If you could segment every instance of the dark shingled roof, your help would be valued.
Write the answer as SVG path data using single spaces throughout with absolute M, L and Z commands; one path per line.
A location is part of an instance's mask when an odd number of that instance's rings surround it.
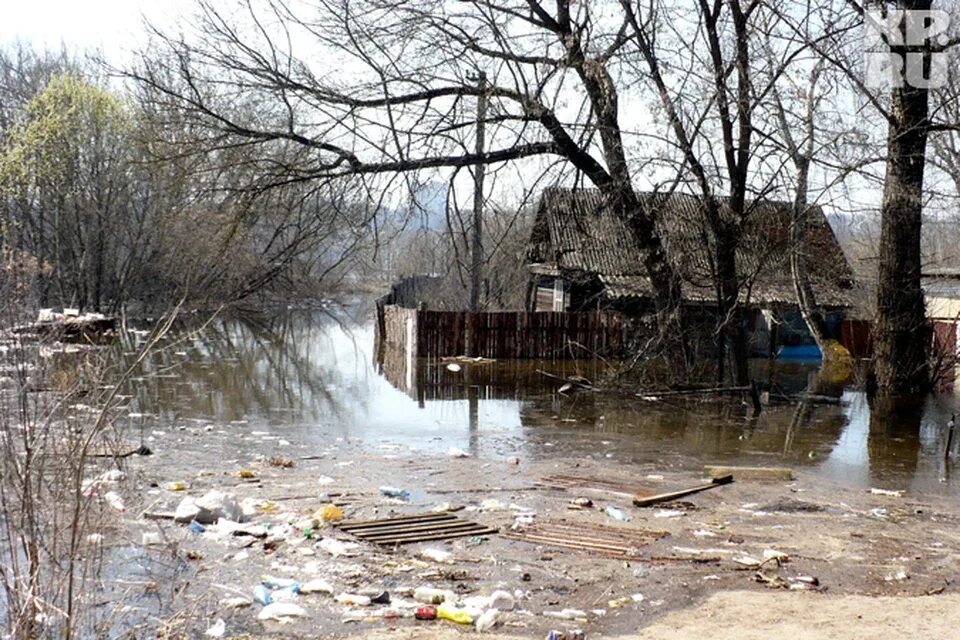
M 606 206 L 603 195 L 596 189 L 575 190 L 552 188 L 542 194 L 528 250 L 528 261 L 533 272 L 573 275 L 597 275 L 606 286 L 606 295 L 613 298 L 650 295 L 651 287 L 643 265 L 644 254 L 628 220 Z M 744 235 L 737 252 L 738 271 L 753 304 L 796 303 L 789 260 L 789 237 L 792 214 L 790 203 L 774 201 L 748 202 Z M 657 222 L 669 259 L 682 276 L 684 300 L 715 302 L 711 265 L 713 237 L 706 222 L 701 198 L 685 194 L 647 194 L 639 194 L 644 207 L 659 207 Z M 852 306 L 854 280 L 852 271 L 821 208 L 810 207 L 806 235 L 810 277 L 819 304 L 835 307 Z

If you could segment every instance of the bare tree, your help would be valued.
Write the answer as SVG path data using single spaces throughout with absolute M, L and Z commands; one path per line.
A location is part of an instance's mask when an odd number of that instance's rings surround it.
M 589 3 L 558 2 L 552 8 L 533 0 L 502 3 L 479 0 L 455 4 L 431 1 L 407 2 L 377 0 L 320 2 L 315 15 L 302 14 L 282 0 L 238 1 L 235 12 L 201 0 L 193 38 L 155 32 L 157 43 L 143 65 L 127 74 L 157 94 L 157 103 L 207 128 L 210 138 L 261 155 L 255 163 L 272 186 L 350 178 L 371 192 L 382 193 L 403 184 L 404 175 L 485 164 L 492 165 L 545 156 L 561 160 L 604 193 L 611 205 L 632 221 L 645 251 L 645 264 L 653 286 L 661 329 L 679 328 L 680 279 L 667 258 L 652 212 L 641 207 L 627 155 L 620 118 L 619 56 L 627 40 L 624 23 L 595 17 Z M 476 128 L 472 102 L 481 90 L 470 78 L 477 70 L 486 74 L 488 151 L 476 153 L 463 134 Z M 349 78 L 295 53 L 292 43 L 305 40 L 349 68 Z M 300 162 L 278 166 L 262 159 L 277 144 L 301 148 Z M 232 108 L 240 96 L 259 105 L 255 115 Z

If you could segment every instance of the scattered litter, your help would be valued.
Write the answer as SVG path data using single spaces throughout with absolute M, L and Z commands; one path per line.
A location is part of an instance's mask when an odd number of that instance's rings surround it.
M 437 609 L 432 606 L 425 606 L 417 608 L 414 615 L 415 619 L 420 620 L 435 620 L 437 617 Z
M 461 371 L 462 367 L 458 364 L 454 363 L 450 363 L 446 365 L 446 369 L 451 372 L 457 373 Z
M 368 606 L 372 603 L 371 597 L 357 594 L 342 593 L 335 597 L 336 601 L 342 604 L 356 606 Z
M 894 582 L 903 581 L 909 579 L 908 573 L 904 569 L 900 569 L 895 572 L 886 575 L 884 580 L 890 582 Z
M 227 609 L 244 608 L 252 605 L 252 601 L 246 597 L 232 597 L 221 599 L 218 604 L 223 608 Z
M 298 605 L 290 602 L 275 602 L 266 605 L 258 615 L 258 620 L 264 621 L 267 620 L 275 620 L 279 622 L 285 622 L 288 618 L 299 617 L 309 617 L 306 611 Z
M 426 548 L 428 549 L 423 549 L 417 554 L 421 557 L 439 563 L 452 563 L 452 553 L 442 550 L 434 548 Z
M 350 555 L 359 545 L 351 542 L 345 542 L 332 538 L 327 537 L 322 539 L 319 544 L 320 548 L 335 557 Z
M 445 503 L 440 503 L 434 506 L 431 511 L 436 513 L 461 511 L 465 508 L 464 505 L 458 504 L 454 504 L 447 502 L 443 502 Z
M 188 482 L 182 481 L 175 481 L 167 483 L 166 488 L 167 490 L 177 492 L 187 490 L 190 486 Z
M 380 486 L 379 491 L 383 496 L 398 498 L 406 500 L 410 498 L 410 493 L 408 490 L 390 486 Z
M 557 611 L 544 611 L 542 616 L 550 618 L 570 620 L 586 620 L 588 616 L 586 612 L 581 610 L 567 608 Z
M 904 496 L 904 490 L 889 490 L 877 488 L 870 488 L 870 493 L 874 495 L 878 495 L 898 498 Z
M 578 508 L 589 508 L 593 507 L 593 502 L 591 499 L 582 497 L 572 499 L 570 502 L 571 505 Z
M 765 549 L 763 552 L 763 556 L 764 560 L 776 559 L 778 562 L 783 563 L 789 562 L 789 555 L 781 551 L 773 549 Z
M 344 513 L 341 508 L 333 504 L 328 504 L 317 510 L 312 516 L 314 520 L 321 522 L 331 522 L 340 520 L 344 518 Z
M 673 518 L 685 516 L 687 514 L 684 511 L 675 509 L 658 509 L 654 514 L 654 518 Z
M 99 476 L 99 480 L 103 482 L 114 483 L 121 482 L 126 478 L 126 474 L 122 471 L 118 469 L 111 469 L 106 471 Z
M 197 499 L 188 496 L 183 498 L 177 507 L 174 517 L 174 521 L 186 523 L 194 520 L 202 524 L 212 524 L 221 519 L 240 522 L 244 519 L 243 511 L 236 499 L 233 495 L 214 490 Z
M 491 608 L 478 617 L 475 623 L 476 628 L 480 632 L 485 632 L 491 630 L 496 627 L 499 621 L 499 612 L 497 608 Z
M 455 447 L 451 447 L 448 451 L 448 456 L 455 458 L 466 458 L 471 457 L 471 454 L 467 452 L 460 448 Z
M 300 594 L 307 594 L 320 593 L 332 595 L 334 590 L 333 586 L 325 580 L 321 579 L 312 579 L 300 585 Z
M 144 532 L 142 535 L 142 545 L 145 546 L 158 545 L 162 543 L 162 540 L 160 534 L 156 532 Z
M 237 474 L 241 479 L 251 479 L 256 478 L 256 471 L 249 469 L 240 469 Z
M 206 630 L 204 635 L 208 637 L 218 638 L 223 637 L 226 631 L 226 625 L 224 619 L 217 619 L 214 625 Z
M 253 600 L 258 603 L 264 605 L 269 605 L 272 601 L 271 590 L 262 584 L 257 584 L 253 590 Z
M 459 608 L 445 602 L 436 608 L 436 614 L 437 618 L 444 619 L 460 624 L 472 624 L 474 619 L 470 612 L 464 609 Z
M 496 529 L 462 519 L 451 513 L 425 513 L 377 520 L 355 521 L 343 521 L 337 525 L 340 529 L 363 540 L 382 545 L 404 544 L 436 540 L 444 540 L 498 533 Z
M 605 513 L 610 517 L 616 520 L 624 522 L 629 522 L 630 518 L 623 510 L 615 506 L 609 506 L 605 508 Z
M 104 498 L 109 505 L 109 506 L 118 511 L 122 512 L 126 510 L 124 503 L 120 495 L 117 492 L 112 491 L 105 493 Z
M 455 593 L 449 590 L 444 590 L 428 587 L 419 587 L 414 590 L 413 597 L 416 601 L 428 604 L 436 605 L 445 602 L 453 602 L 457 599 Z

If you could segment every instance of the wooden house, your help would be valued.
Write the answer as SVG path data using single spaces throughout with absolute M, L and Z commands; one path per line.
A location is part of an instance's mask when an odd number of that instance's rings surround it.
M 645 255 L 630 220 L 608 206 L 600 190 L 550 188 L 542 194 L 530 238 L 527 257 L 530 279 L 528 310 L 569 311 L 596 309 L 613 309 L 640 316 L 652 308 L 652 289 L 643 264 Z M 753 311 L 747 315 L 757 344 L 807 341 L 806 328 L 798 312 L 789 258 L 792 211 L 791 203 L 772 201 L 748 202 L 744 234 L 737 253 L 738 271 L 743 281 L 741 288 L 742 301 Z M 682 277 L 683 303 L 707 316 L 715 314 L 717 298 L 713 273 L 713 239 L 701 199 L 690 194 L 641 194 L 642 206 L 656 209 L 656 220 L 669 259 Z M 854 274 L 821 208 L 811 206 L 806 223 L 806 245 L 808 270 L 818 304 L 827 311 L 828 323 L 839 337 L 841 319 L 855 301 Z

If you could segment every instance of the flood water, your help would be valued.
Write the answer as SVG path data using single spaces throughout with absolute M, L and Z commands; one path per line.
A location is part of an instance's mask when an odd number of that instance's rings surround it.
M 151 432 L 199 422 L 305 446 L 326 446 L 340 438 L 400 455 L 443 453 L 455 446 L 484 457 L 518 456 L 522 459 L 588 456 L 621 464 L 647 464 L 692 470 L 711 463 L 787 466 L 810 471 L 837 483 L 955 494 L 960 484 L 945 468 L 942 455 L 945 426 L 957 404 L 954 395 L 931 396 L 917 417 L 873 414 L 862 392 L 838 388 L 835 402 L 771 405 L 756 419 L 737 401 L 704 403 L 668 397 L 656 402 L 628 395 L 590 393 L 558 394 L 559 382 L 537 371 L 593 376 L 604 363 L 513 361 L 463 366 L 461 371 L 449 371 L 442 363 L 407 361 L 402 354 L 388 354 L 383 362 L 375 362 L 373 323 L 368 306 L 331 306 L 327 308 L 182 323 L 148 359 L 131 385 L 130 427 L 148 440 Z M 765 361 L 754 363 L 757 376 L 772 382 L 774 390 L 791 393 L 802 391 L 815 367 L 775 365 Z M 240 453 L 251 441 L 238 438 L 236 453 Z

